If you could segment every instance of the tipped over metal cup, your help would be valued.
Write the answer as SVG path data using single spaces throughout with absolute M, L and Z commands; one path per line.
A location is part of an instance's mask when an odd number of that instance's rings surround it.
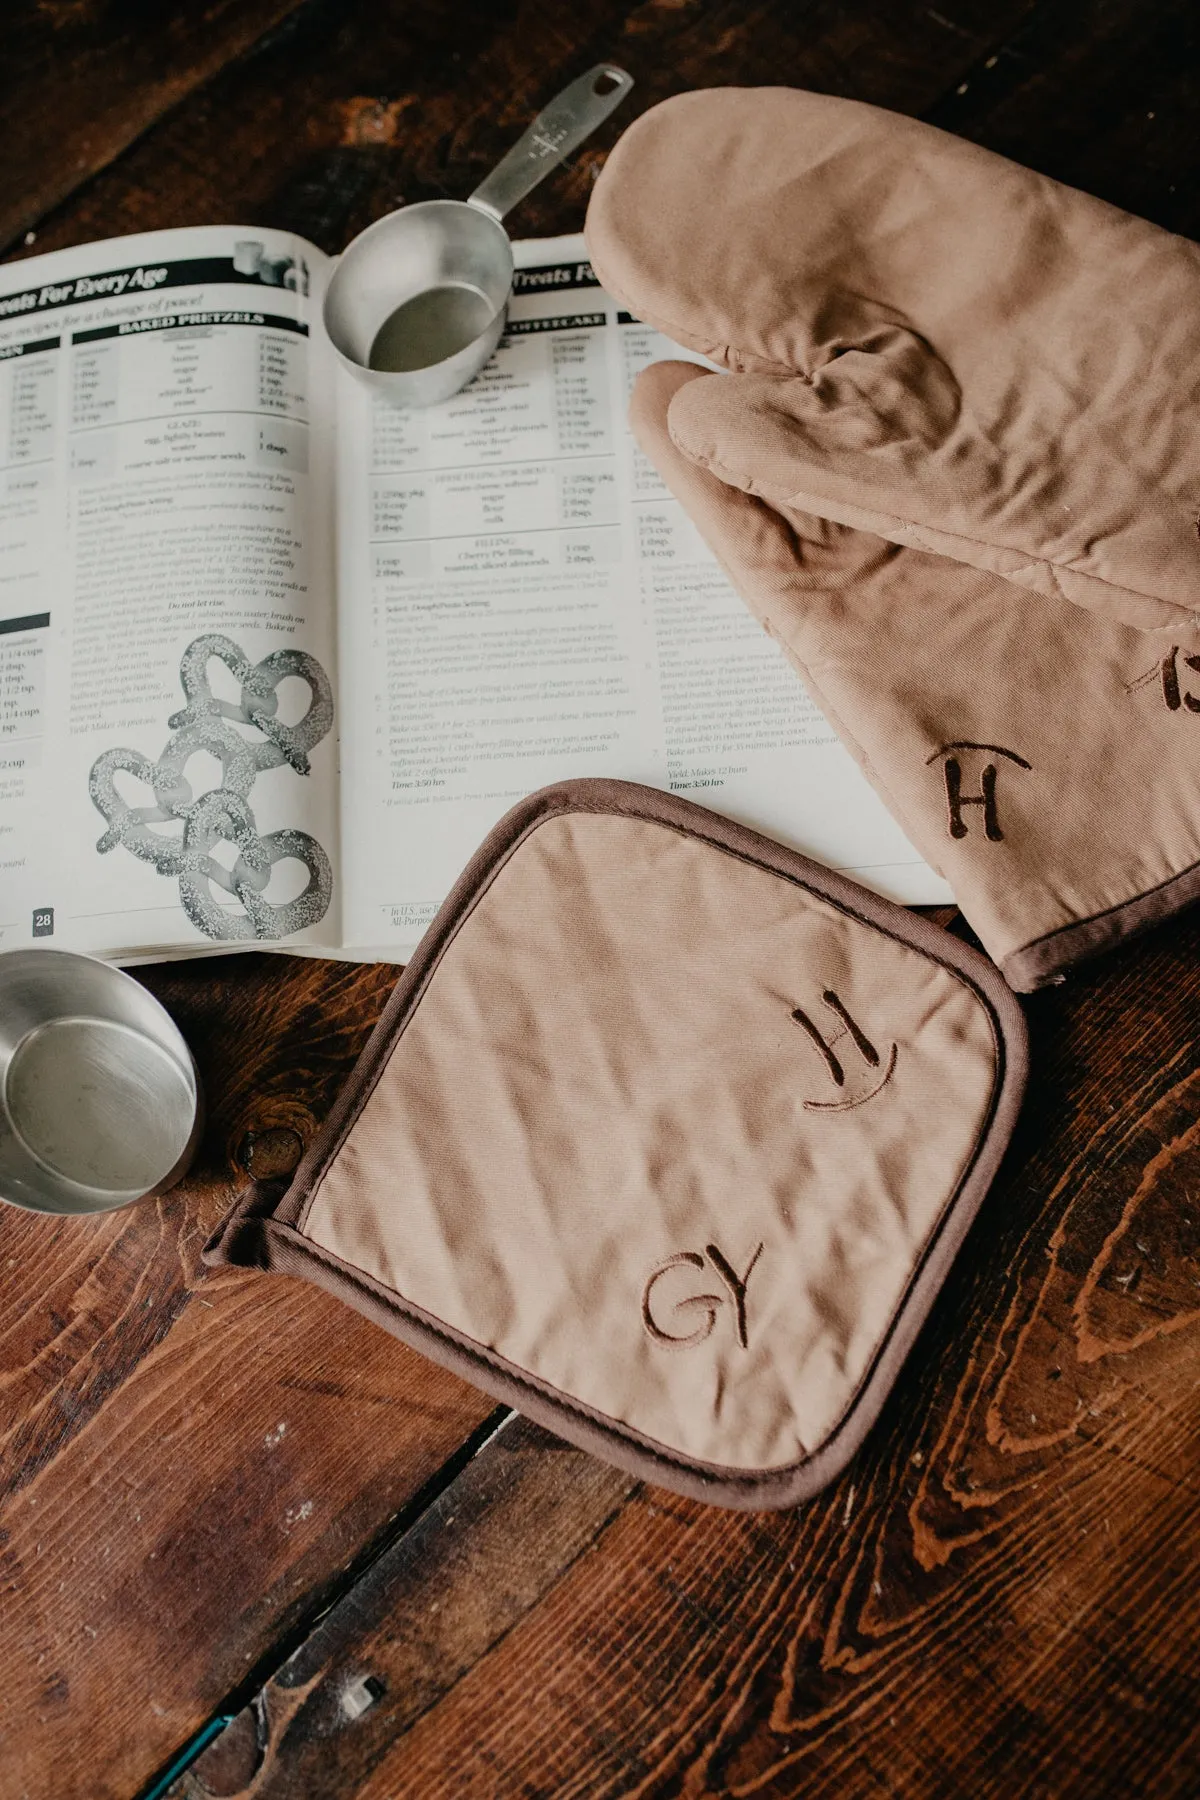
M 628 73 L 607 62 L 596 66 L 556 96 L 468 201 L 438 200 L 409 205 L 379 220 L 354 239 L 338 261 L 327 290 L 323 310 L 325 329 L 340 360 L 357 378 L 398 404 L 422 407 L 450 398 L 487 363 L 503 332 L 514 275 L 513 247 L 500 220 L 609 115 L 634 85 Z
M 165 1191 L 185 1174 L 200 1139 L 202 1106 L 198 1074 L 184 1039 L 165 1010 L 139 983 L 118 968 L 90 957 L 47 948 L 0 953 L 0 1199 L 30 1210 L 53 1213 L 101 1213 Z

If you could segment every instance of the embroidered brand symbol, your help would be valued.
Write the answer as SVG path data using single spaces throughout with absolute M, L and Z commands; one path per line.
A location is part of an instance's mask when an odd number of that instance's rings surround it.
M 941 757 L 945 758 L 943 770 L 948 811 L 948 830 L 951 838 L 960 839 L 968 835 L 968 826 L 962 814 L 967 807 L 981 807 L 985 838 L 991 842 L 1003 841 L 996 800 L 998 769 L 995 762 L 989 760 L 981 769 L 979 793 L 963 793 L 963 769 L 959 752 L 979 752 L 1000 757 L 1025 770 L 1031 770 L 1031 764 L 1015 752 L 992 744 L 963 741 L 942 746 L 926 759 L 927 766 Z
M 800 1006 L 792 1010 L 791 1017 L 805 1032 L 822 1057 L 830 1080 L 839 1091 L 845 1089 L 847 1078 L 843 1061 L 834 1048 L 844 1040 L 849 1040 L 863 1062 L 871 1069 L 883 1069 L 882 1075 L 867 1092 L 834 1100 L 803 1100 L 804 1109 L 812 1111 L 848 1111 L 875 1097 L 891 1080 L 897 1061 L 898 1045 L 893 1041 L 884 1059 L 832 989 L 825 989 L 821 1002 L 837 1022 L 837 1027 L 828 1038 L 824 1037 L 810 1016 Z
M 657 1342 L 680 1348 L 701 1344 L 713 1333 L 722 1308 L 732 1303 L 737 1343 L 744 1349 L 748 1348 L 746 1293 L 750 1278 L 763 1249 L 762 1241 L 755 1249 L 743 1273 L 739 1275 L 714 1242 L 706 1245 L 703 1255 L 695 1251 L 682 1251 L 664 1260 L 653 1270 L 644 1287 L 642 1297 L 642 1321 L 647 1334 Z M 673 1270 L 686 1268 L 703 1271 L 707 1260 L 727 1292 L 685 1293 L 673 1301 L 666 1295 L 658 1294 L 659 1285 Z M 663 1323 L 664 1318 L 686 1314 L 688 1320 L 699 1312 L 703 1321 L 689 1332 L 672 1331 Z
M 1176 711 L 1184 708 L 1194 713 L 1200 713 L 1200 697 L 1182 690 L 1179 675 L 1179 662 L 1181 658 L 1181 646 L 1173 646 L 1163 659 L 1160 668 L 1163 697 L 1167 710 Z M 1200 655 L 1187 654 L 1182 656 L 1183 665 L 1194 673 L 1200 673 Z

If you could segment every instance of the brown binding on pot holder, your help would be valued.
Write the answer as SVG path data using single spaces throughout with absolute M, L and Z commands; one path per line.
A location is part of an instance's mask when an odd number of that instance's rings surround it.
M 1026 1065 L 1020 1009 L 990 963 L 946 933 L 800 856 L 682 800 L 623 782 L 577 781 L 545 790 L 514 807 L 477 853 L 407 968 L 333 1115 L 285 1193 L 259 1188 L 244 1196 L 205 1254 L 210 1261 L 260 1265 L 315 1280 L 409 1342 L 573 1441 L 667 1487 L 730 1506 L 784 1506 L 809 1495 L 843 1466 L 875 1417 L 992 1176 L 1016 1117 Z

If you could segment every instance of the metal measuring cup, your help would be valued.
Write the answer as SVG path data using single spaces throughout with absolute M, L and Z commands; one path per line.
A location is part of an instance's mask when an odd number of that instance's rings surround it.
M 0 953 L 0 1201 L 47 1213 L 79 1214 L 106 1211 L 167 1190 L 186 1172 L 199 1141 L 203 1111 L 198 1074 L 187 1046 L 170 1016 L 152 995 L 124 971 L 91 957 L 47 948 L 29 948 Z
M 355 238 L 341 257 L 327 289 L 323 314 L 326 331 L 341 361 L 360 379 L 395 402 L 420 408 L 456 394 L 485 364 L 497 345 L 504 326 L 515 273 L 512 246 L 500 220 L 604 121 L 629 92 L 633 78 L 616 66 L 604 62 L 566 87 L 547 107 L 466 202 L 442 200 L 412 204 L 382 218 Z

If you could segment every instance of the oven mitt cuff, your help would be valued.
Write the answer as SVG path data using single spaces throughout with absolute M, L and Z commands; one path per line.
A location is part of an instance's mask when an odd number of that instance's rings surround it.
M 314 1281 L 443 1364 L 571 1441 L 656 1483 L 734 1508 L 791 1506 L 839 1472 L 877 1415 L 990 1182 L 1015 1120 L 1025 1076 L 1025 1031 L 1018 1005 L 988 961 L 941 930 L 798 855 L 687 802 L 627 783 L 582 780 L 546 790 L 517 805 L 482 845 L 405 971 L 334 1113 L 289 1186 L 257 1184 L 205 1250 L 206 1261 L 267 1267 Z

